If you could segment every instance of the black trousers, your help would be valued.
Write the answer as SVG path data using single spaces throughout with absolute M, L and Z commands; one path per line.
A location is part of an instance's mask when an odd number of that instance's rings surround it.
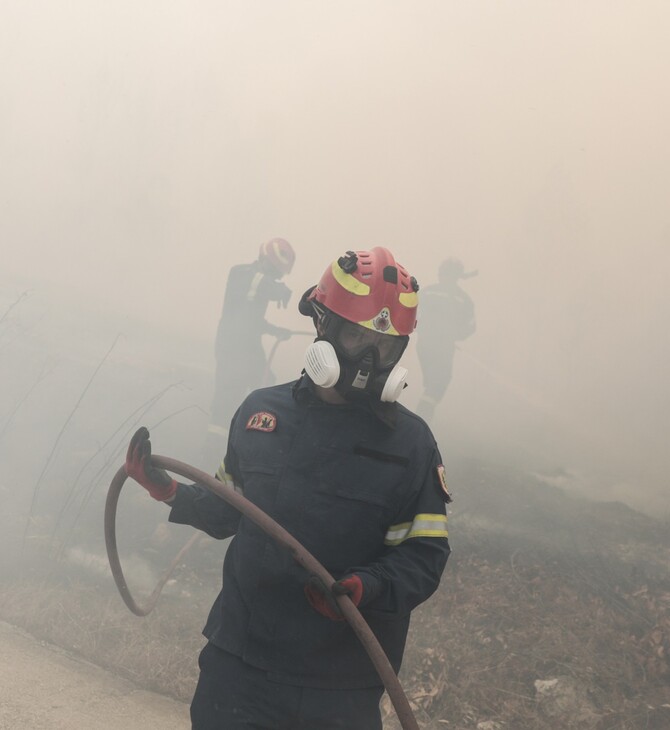
M 200 676 L 191 705 L 192 730 L 382 730 L 379 704 L 383 691 L 382 687 L 348 690 L 320 689 L 283 684 L 268 680 L 265 672 L 246 664 L 239 658 L 209 643 L 202 651 L 199 658 Z

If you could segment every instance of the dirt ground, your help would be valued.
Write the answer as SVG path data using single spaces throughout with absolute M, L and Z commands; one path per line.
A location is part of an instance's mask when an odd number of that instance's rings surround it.
M 157 694 L 136 688 L 133 684 L 51 645 L 38 641 L 27 633 L 0 621 L 0 644 L 2 655 L 0 666 L 0 730 L 71 730 L 76 727 L 91 730 L 143 730 L 160 727 L 164 730 L 185 730 L 190 727 L 187 705 Z

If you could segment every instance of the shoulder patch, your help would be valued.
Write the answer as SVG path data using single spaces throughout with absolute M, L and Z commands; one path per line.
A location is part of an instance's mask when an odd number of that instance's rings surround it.
M 441 464 L 436 467 L 436 469 L 438 480 L 438 484 L 441 491 L 441 495 L 445 502 L 448 503 L 452 502 L 452 497 L 447 484 L 446 477 L 446 473 L 444 465 Z
M 266 411 L 262 411 L 252 415 L 248 420 L 246 426 L 246 430 L 257 430 L 263 432 L 271 432 L 275 430 L 277 423 L 276 417 L 272 414 Z

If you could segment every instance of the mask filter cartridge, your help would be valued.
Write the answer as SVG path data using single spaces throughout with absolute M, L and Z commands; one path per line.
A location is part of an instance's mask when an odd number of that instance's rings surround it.
M 324 340 L 318 340 L 310 345 L 306 351 L 305 360 L 305 370 L 313 382 L 317 385 L 326 388 L 333 387 L 338 381 L 340 374 L 340 367 L 336 352 L 331 343 Z
M 380 398 L 381 402 L 395 402 L 400 396 L 405 386 L 408 373 L 407 369 L 396 364 L 389 374 L 382 390 Z

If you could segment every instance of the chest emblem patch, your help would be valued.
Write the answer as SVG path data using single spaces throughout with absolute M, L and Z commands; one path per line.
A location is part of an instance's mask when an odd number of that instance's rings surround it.
M 271 432 L 275 430 L 277 424 L 277 420 L 275 416 L 268 412 L 262 411 L 252 415 L 247 422 L 246 426 L 246 430 L 255 430 L 263 432 Z
M 446 477 L 446 473 L 444 465 L 441 464 L 436 467 L 438 479 L 438 483 L 441 490 L 443 499 L 446 503 L 450 503 L 452 501 L 452 497 L 447 484 Z

